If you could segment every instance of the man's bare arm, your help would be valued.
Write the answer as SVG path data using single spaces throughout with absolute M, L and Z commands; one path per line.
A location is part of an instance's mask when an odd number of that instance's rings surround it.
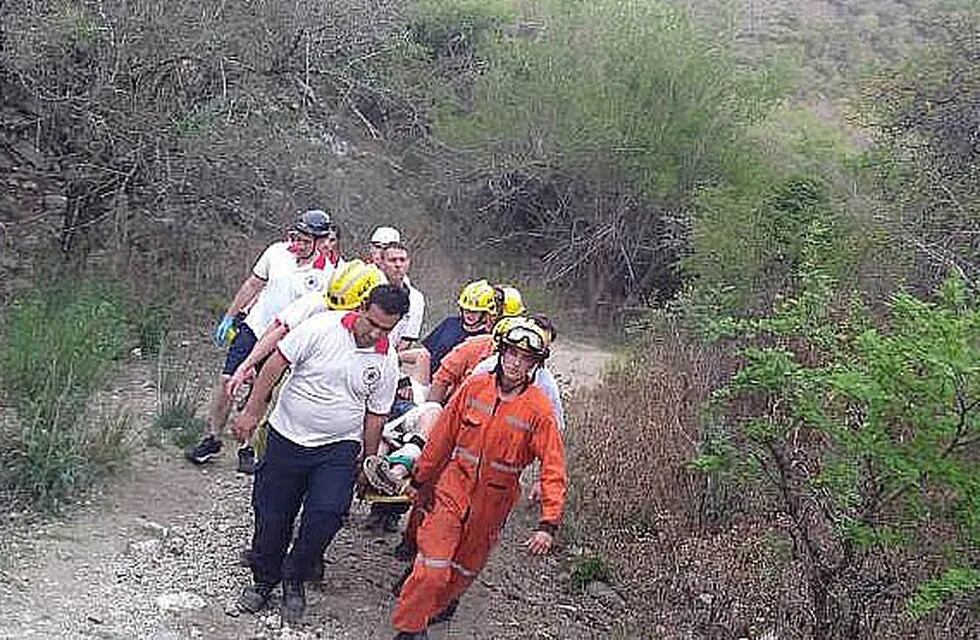
M 267 282 L 252 274 L 241 285 L 226 313 L 227 316 L 233 317 L 239 313 L 243 307 L 251 301 L 265 286 Z
M 363 433 L 364 447 L 364 457 L 376 455 L 378 451 L 381 439 L 383 426 L 388 416 L 366 412 L 364 419 L 364 429 Z

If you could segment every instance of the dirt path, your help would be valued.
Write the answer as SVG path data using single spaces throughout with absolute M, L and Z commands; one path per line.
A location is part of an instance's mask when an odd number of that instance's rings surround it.
M 398 536 L 381 537 L 361 531 L 367 507 L 355 501 L 349 521 L 331 545 L 324 581 L 309 588 L 307 620 L 297 628 L 282 627 L 276 602 L 260 616 L 238 614 L 233 603 L 250 574 L 236 562 L 251 533 L 250 478 L 234 473 L 233 455 L 227 453 L 216 463 L 200 469 L 185 463 L 173 448 L 140 450 L 128 471 L 103 492 L 94 495 L 65 522 L 23 523 L 4 529 L 0 571 L 0 638 L 147 638 L 158 640 L 197 638 L 387 638 L 393 634 L 388 621 L 395 600 L 389 589 L 405 566 L 390 554 Z M 616 601 L 567 594 L 569 558 L 562 552 L 539 560 L 526 554 L 520 546 L 537 519 L 533 509 L 523 503 L 508 523 L 503 540 L 477 584 L 467 593 L 453 622 L 432 628 L 433 638 L 531 638 L 608 637 L 612 632 Z M 567 343 L 555 355 L 554 365 L 564 383 L 575 387 L 593 379 L 609 355 L 595 349 Z M 114 392 L 145 426 L 152 419 L 155 399 L 148 365 L 130 366 Z

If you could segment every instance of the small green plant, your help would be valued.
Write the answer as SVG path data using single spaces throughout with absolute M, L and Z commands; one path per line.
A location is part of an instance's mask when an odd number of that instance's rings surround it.
M 203 401 L 201 393 L 188 379 L 185 372 L 168 365 L 162 349 L 158 356 L 157 385 L 157 414 L 149 434 L 149 443 L 156 446 L 167 442 L 183 448 L 197 441 L 203 433 L 206 421 L 196 415 Z
M 509 2 L 498 0 L 422 0 L 415 3 L 409 30 L 412 40 L 427 50 L 431 55 L 450 54 L 463 48 L 473 48 L 476 39 L 489 30 L 499 27 L 512 21 L 514 17 L 514 11 Z
M 613 578 L 612 570 L 601 556 L 588 554 L 575 559 L 570 576 L 571 589 L 576 592 L 583 592 L 592 582 L 599 582 L 610 583 Z
M 908 602 L 907 611 L 912 618 L 919 618 L 926 615 L 939 608 L 953 598 L 962 594 L 980 591 L 980 569 L 968 567 L 950 568 L 939 577 L 920 585 L 915 594 Z
M 137 346 L 144 357 L 155 356 L 160 352 L 169 330 L 170 322 L 170 308 L 168 304 L 156 302 L 148 305 L 137 304 L 132 307 L 129 314 L 129 322 L 133 331 Z

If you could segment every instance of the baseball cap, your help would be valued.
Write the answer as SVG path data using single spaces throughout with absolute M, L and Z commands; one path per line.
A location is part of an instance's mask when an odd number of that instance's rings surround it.
M 400 233 L 396 228 L 385 226 L 377 227 L 372 234 L 370 242 L 373 244 L 386 245 L 401 242 L 401 237 Z

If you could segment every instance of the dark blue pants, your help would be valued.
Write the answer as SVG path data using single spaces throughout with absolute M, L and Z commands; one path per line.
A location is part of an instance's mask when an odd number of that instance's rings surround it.
M 303 447 L 286 439 L 270 425 L 266 451 L 256 471 L 253 487 L 252 503 L 255 516 L 253 576 L 257 582 L 277 583 L 281 581 L 306 581 L 313 578 L 315 565 L 339 529 L 351 503 L 361 445 L 354 441 L 343 441 L 313 448 Z M 287 553 L 293 533 L 293 523 L 302 506 L 302 514 L 298 535 Z

